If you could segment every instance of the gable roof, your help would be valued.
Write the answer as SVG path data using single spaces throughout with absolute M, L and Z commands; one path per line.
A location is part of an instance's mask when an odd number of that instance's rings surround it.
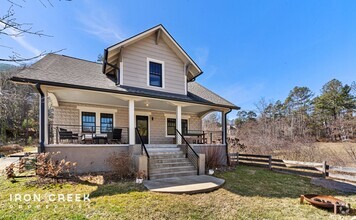
M 116 85 L 115 80 L 101 73 L 102 64 L 62 55 L 53 54 L 49 54 L 29 67 L 22 70 L 12 78 L 13 81 L 18 82 L 33 83 L 31 84 L 39 83 L 45 85 L 90 90 L 139 96 L 170 100 L 180 101 L 234 109 L 240 109 L 237 106 L 202 86 L 196 82 L 188 82 L 188 95 L 183 95 L 133 87 L 120 85 Z
M 135 43 L 153 34 L 158 34 L 158 38 L 162 38 L 167 44 L 177 55 L 180 59 L 184 61 L 185 64 L 189 64 L 188 72 L 187 77 L 188 81 L 193 81 L 197 77 L 203 73 L 203 72 L 200 68 L 195 62 L 170 34 L 164 27 L 161 23 L 158 25 L 153 27 L 149 29 L 131 37 L 109 47 L 104 50 L 104 58 L 103 73 L 109 73 L 113 68 L 113 66 L 117 66 L 118 58 L 120 52 L 122 48 Z

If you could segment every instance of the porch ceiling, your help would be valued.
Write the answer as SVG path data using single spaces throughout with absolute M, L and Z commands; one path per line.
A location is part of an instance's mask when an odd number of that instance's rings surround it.
M 132 97 L 125 95 L 105 93 L 103 92 L 97 92 L 75 89 L 68 89 L 52 87 L 48 87 L 47 91 L 54 94 L 60 105 L 60 102 L 65 102 L 86 104 L 103 105 L 113 107 L 128 107 L 128 99 L 135 99 L 135 109 L 151 111 L 149 110 L 156 110 L 174 112 L 176 111 L 176 106 L 177 102 L 172 101 L 149 98 L 143 97 Z M 182 112 L 191 113 L 197 114 L 201 116 L 209 112 L 214 111 L 220 111 L 228 109 L 217 108 L 210 106 L 191 103 L 178 103 L 182 105 Z

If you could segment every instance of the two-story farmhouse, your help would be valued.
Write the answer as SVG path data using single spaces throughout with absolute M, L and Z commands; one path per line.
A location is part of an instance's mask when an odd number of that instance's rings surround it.
M 226 159 L 226 114 L 233 109 L 239 109 L 235 105 L 197 83 L 195 79 L 202 74 L 202 70 L 173 38 L 161 24 L 105 49 L 103 63 L 97 63 L 67 56 L 52 54 L 46 56 L 28 68 L 22 71 L 11 79 L 17 83 L 24 83 L 33 85 L 40 94 L 40 152 L 51 151 L 55 152 L 60 151 L 62 157 L 78 163 L 78 171 L 85 172 L 105 171 L 109 169 L 105 159 L 114 152 L 128 152 L 139 155 L 140 167 L 146 170 L 150 178 L 158 178 L 183 175 L 196 175 L 199 171 L 199 153 L 205 147 L 220 147 Z M 222 111 L 222 129 L 220 141 L 212 142 L 211 138 L 212 134 L 202 130 L 202 117 L 213 111 Z M 49 116 L 48 107 L 53 108 L 53 115 Z

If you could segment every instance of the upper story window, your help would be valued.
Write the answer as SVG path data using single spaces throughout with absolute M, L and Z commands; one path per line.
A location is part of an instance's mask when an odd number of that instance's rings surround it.
M 148 70 L 148 85 L 151 86 L 159 87 L 164 88 L 164 62 L 148 58 L 147 57 L 148 66 L 147 64 Z

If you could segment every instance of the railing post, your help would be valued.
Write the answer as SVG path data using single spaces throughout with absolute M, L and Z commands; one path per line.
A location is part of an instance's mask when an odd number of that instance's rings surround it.
M 325 161 L 322 162 L 323 166 L 322 164 L 322 170 L 323 176 L 325 179 L 328 175 L 327 174 L 327 162 Z
M 268 160 L 269 158 L 269 162 L 268 166 L 271 171 L 272 169 L 272 157 L 270 154 L 269 156 Z
M 56 144 L 59 144 L 59 129 L 57 125 L 56 128 Z
M 239 165 L 239 153 L 237 151 L 236 155 L 237 159 L 236 164 Z

